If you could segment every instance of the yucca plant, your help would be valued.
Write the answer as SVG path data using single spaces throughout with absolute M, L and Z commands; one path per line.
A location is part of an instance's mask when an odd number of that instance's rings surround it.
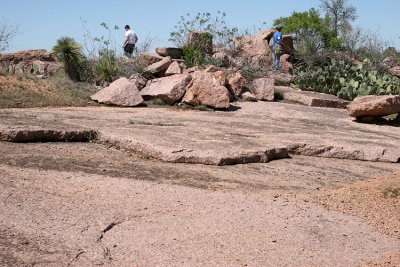
M 81 52 L 81 48 L 80 44 L 76 42 L 73 38 L 69 37 L 63 37 L 58 39 L 56 44 L 53 48 L 53 53 L 60 61 L 64 62 L 65 71 L 69 77 L 73 80 L 78 81 L 80 80 L 79 69 L 79 64 L 82 53 Z

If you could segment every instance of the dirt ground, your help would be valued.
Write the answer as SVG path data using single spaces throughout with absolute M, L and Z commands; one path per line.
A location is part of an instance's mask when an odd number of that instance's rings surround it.
M 0 266 L 7 266 L 274 266 L 399 266 L 400 258 L 399 212 L 400 198 L 398 194 L 400 171 L 399 164 L 319 158 L 300 156 L 263 163 L 222 166 L 168 163 L 140 156 L 132 152 L 96 143 L 48 143 L 24 144 L 0 142 Z

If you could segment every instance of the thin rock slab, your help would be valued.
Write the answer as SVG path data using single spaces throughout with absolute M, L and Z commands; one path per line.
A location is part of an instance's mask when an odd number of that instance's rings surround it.
M 128 80 L 128 79 L 123 77 L 117 80 L 112 83 L 107 87 L 101 90 L 95 94 L 91 96 L 91 99 L 100 103 L 125 107 L 132 107 L 137 106 L 143 103 L 143 99 L 136 85 Z
M 182 48 L 168 47 L 163 47 L 161 48 L 156 48 L 156 53 L 161 56 L 166 57 L 168 56 L 172 58 L 173 59 L 181 59 L 183 56 L 183 50 Z
M 292 102 L 301 104 L 312 107 L 321 107 L 334 108 L 345 109 L 349 103 L 349 101 L 341 99 L 333 95 L 309 91 L 303 91 L 289 87 L 280 86 L 276 86 L 275 91 L 282 94 L 284 100 Z
M 165 57 L 160 61 L 150 65 L 147 68 L 146 66 L 145 72 L 155 75 L 167 70 L 168 68 L 172 63 L 171 57 Z
M 350 116 L 356 118 L 368 116 L 385 116 L 398 113 L 400 112 L 400 95 L 389 95 L 381 96 L 372 95 L 368 96 L 363 96 L 355 98 L 351 104 L 347 108 Z

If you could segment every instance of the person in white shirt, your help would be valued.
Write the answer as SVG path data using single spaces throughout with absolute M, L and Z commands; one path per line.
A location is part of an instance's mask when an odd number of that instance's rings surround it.
M 125 37 L 124 42 L 121 47 L 124 49 L 124 54 L 129 57 L 132 57 L 134 49 L 138 39 L 137 35 L 131 30 L 129 25 L 126 25 L 125 28 Z

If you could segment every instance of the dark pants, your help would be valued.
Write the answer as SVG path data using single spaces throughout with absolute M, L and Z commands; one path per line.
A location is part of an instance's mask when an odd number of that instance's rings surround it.
M 133 53 L 135 46 L 135 44 L 126 44 L 124 48 L 124 53 L 126 56 L 131 57 Z

